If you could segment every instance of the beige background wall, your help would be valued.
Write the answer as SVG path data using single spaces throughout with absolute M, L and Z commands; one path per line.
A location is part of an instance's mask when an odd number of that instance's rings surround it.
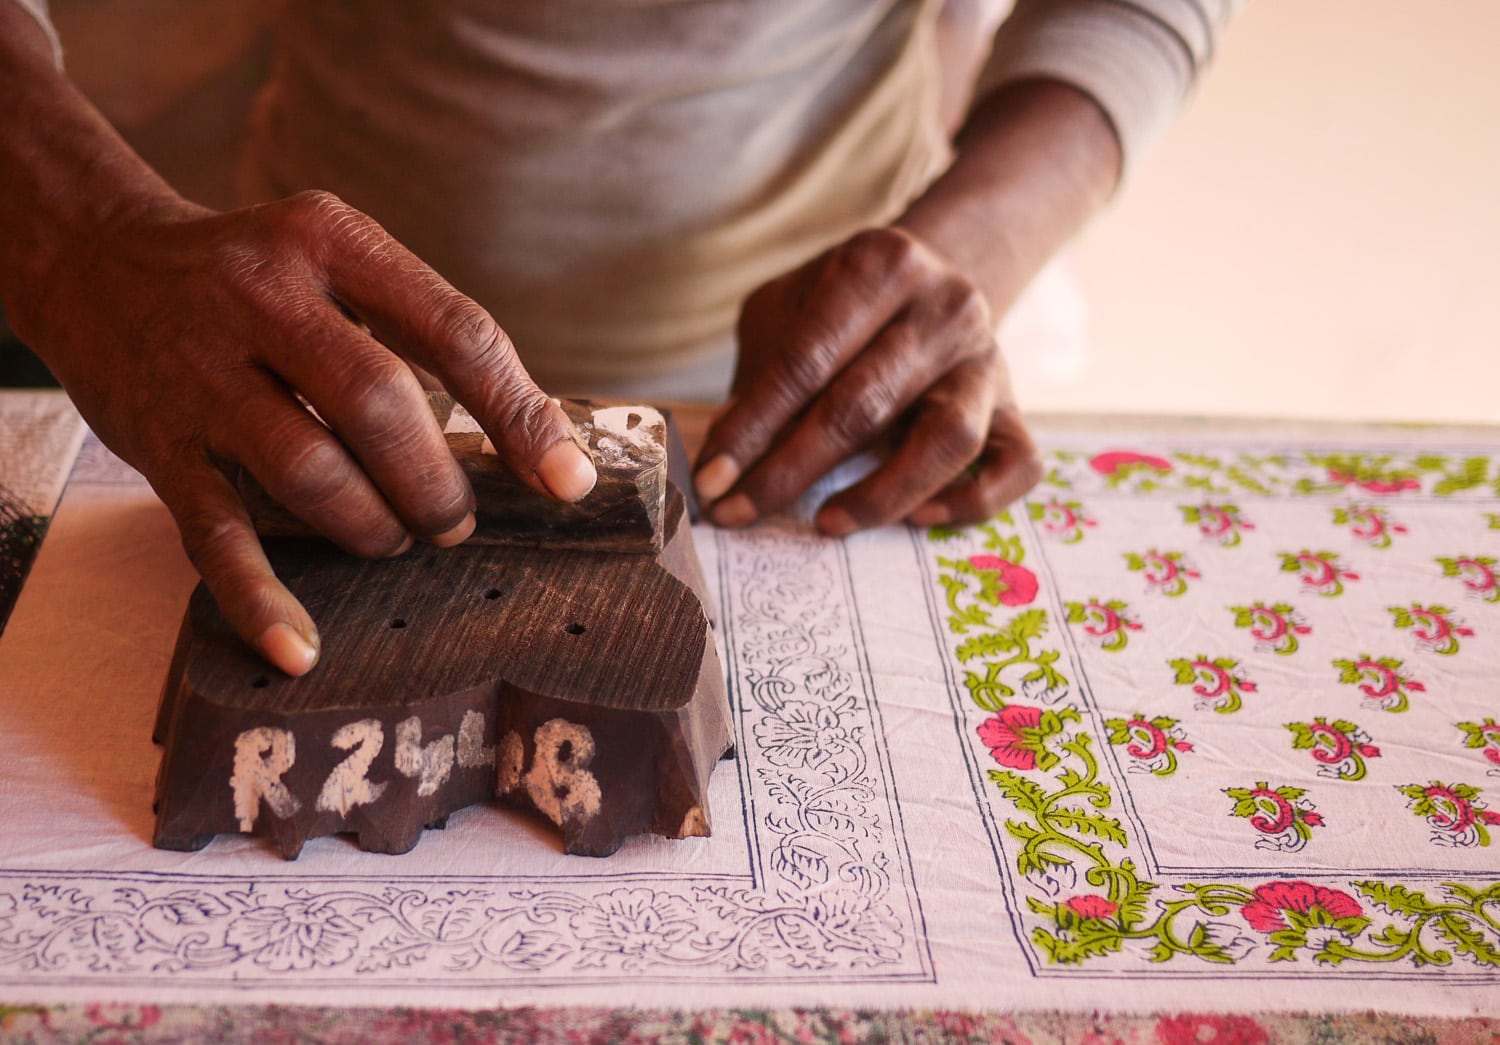
M 1073 261 L 1090 303 L 1090 369 L 1074 384 L 1023 389 L 1028 406 L 1050 408 L 1500 422 L 1500 3 L 1490 0 L 1415 3 L 1392 0 L 1250 0 L 1190 110 L 1142 167 L 1119 204 L 1084 236 Z
M 1070 263 L 1089 303 L 1088 366 L 1070 381 L 1026 381 L 1020 391 L 1028 408 L 1500 422 L 1500 34 L 1500 0 L 1251 0 L 1185 117 L 1143 164 L 1120 201 L 1081 239 Z M 250 44 L 272 4 L 254 0 L 52 0 L 75 75 L 192 196 L 217 204 L 226 196 L 227 177 L 203 158 L 228 153 L 228 136 L 215 128 L 214 112 L 245 104 L 263 56 Z

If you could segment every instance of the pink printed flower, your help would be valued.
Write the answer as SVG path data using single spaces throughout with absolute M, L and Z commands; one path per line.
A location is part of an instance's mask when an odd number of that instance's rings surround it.
M 1162 473 L 1169 473 L 1172 469 L 1172 463 L 1163 457 L 1131 451 L 1109 451 L 1095 456 L 1090 461 L 1090 467 L 1100 474 L 1110 476 L 1123 473 L 1128 469 L 1147 468 Z
M 1289 880 L 1264 883 L 1253 890 L 1254 898 L 1241 908 L 1241 915 L 1252 928 L 1265 934 L 1289 928 L 1287 913 L 1305 916 L 1311 915 L 1317 909 L 1325 913 L 1329 919 L 1334 921 L 1362 916 L 1363 912 L 1359 903 L 1347 893 L 1300 880 Z
M 1021 566 L 993 555 L 976 555 L 969 558 L 970 565 L 977 571 L 994 575 L 996 579 L 999 603 L 1008 606 L 1019 606 L 1029 604 L 1036 598 L 1038 591 L 1038 580 L 1033 572 Z
M 113 1005 L 91 1004 L 85 1008 L 85 1018 L 95 1030 L 138 1031 L 151 1027 L 160 1021 L 162 1014 L 159 1007 L 152 1005 L 133 1005 L 123 1004 Z
M 1118 905 L 1112 902 L 1102 895 L 1094 894 L 1082 894 L 1070 898 L 1063 904 L 1082 918 L 1106 919 L 1114 916 L 1118 910 Z
M 1216 1045 L 1265 1045 L 1272 1040 L 1268 1031 L 1250 1017 L 1233 1015 L 1204 1015 L 1185 1014 L 1159 1018 L 1155 1029 L 1157 1038 L 1163 1045 L 1201 1045 L 1205 1042 L 1212 1042 Z
M 1416 478 L 1397 476 L 1385 478 L 1368 477 L 1361 479 L 1359 476 L 1336 469 L 1328 469 L 1328 481 L 1346 486 L 1353 484 L 1369 492 L 1379 494 L 1394 494 L 1409 490 L 1420 489 L 1420 483 Z
M 998 763 L 1016 770 L 1029 771 L 1037 768 L 1037 756 L 1041 748 L 1042 738 L 1041 723 L 1044 712 L 1040 708 L 1017 705 L 1010 705 L 1003 708 L 994 716 L 981 723 L 977 728 L 978 734 Z

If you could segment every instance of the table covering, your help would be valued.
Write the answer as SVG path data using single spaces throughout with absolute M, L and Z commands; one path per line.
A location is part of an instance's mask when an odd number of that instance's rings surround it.
M 4 443 L 13 528 L 48 529 L 0 644 L 0 995 L 24 1003 L 164 1005 L 789 1007 L 1146 1012 L 1488 1014 L 1500 1007 L 1500 443 L 1496 431 L 1042 419 L 1048 475 L 1027 500 L 978 527 L 882 530 L 840 542 L 817 538 L 795 518 L 740 532 L 697 530 L 729 678 L 738 757 L 714 773 L 710 840 L 637 839 L 609 860 L 565 857 L 547 826 L 497 806 L 469 809 L 400 858 L 363 853 L 342 839 L 315 840 L 291 863 L 254 838 L 224 837 L 193 855 L 152 850 L 150 721 L 192 575 L 150 487 L 91 440 L 84 444 L 55 515 L 51 503 L 83 432 L 63 403 L 6 397 L 8 433 L 24 415 L 27 455 Z

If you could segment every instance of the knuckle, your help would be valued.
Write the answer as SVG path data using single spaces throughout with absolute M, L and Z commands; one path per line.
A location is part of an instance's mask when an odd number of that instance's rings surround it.
M 966 466 L 977 458 L 984 446 L 988 432 L 988 425 L 972 411 L 959 410 L 945 417 L 944 422 L 933 431 L 933 443 L 935 455 L 946 467 L 959 467 Z
M 539 392 L 527 394 L 530 390 L 520 390 L 513 388 L 509 391 L 521 391 L 522 394 L 500 396 L 492 405 L 490 416 L 497 418 L 500 431 L 493 433 L 514 453 L 523 458 L 527 466 L 535 464 L 533 457 L 545 449 L 553 440 L 547 437 L 551 434 L 551 402 Z
M 224 583 L 234 560 L 234 552 L 239 540 L 243 523 L 220 512 L 207 509 L 192 509 L 178 514 L 177 523 L 183 546 L 191 563 L 205 579 Z
M 893 274 L 909 273 L 918 263 L 921 248 L 910 235 L 892 228 L 870 228 L 858 232 L 848 240 L 841 256 L 842 264 L 850 276 L 864 283 L 875 283 L 888 278 Z
M 419 385 L 407 366 L 395 356 L 384 353 L 362 362 L 355 373 L 350 373 L 339 394 L 345 405 L 351 437 L 384 445 L 405 443 L 412 438 L 414 397 L 421 392 Z
M 482 307 L 444 286 L 434 292 L 441 297 L 429 311 L 431 327 L 430 334 L 433 343 L 445 347 L 454 354 L 457 363 L 480 371 L 496 373 L 513 370 L 517 355 L 511 339 L 494 319 Z
M 948 322 L 962 329 L 982 330 L 987 337 L 991 336 L 990 308 L 982 293 L 967 279 L 956 274 L 949 274 L 942 281 L 932 296 L 932 302 Z
M 335 194 L 325 190 L 314 189 L 299 192 L 287 199 L 287 206 L 294 219 L 312 225 L 335 222 L 351 213 L 355 213 L 351 207 Z
M 826 384 L 836 367 L 838 352 L 831 340 L 816 333 L 810 332 L 799 340 L 797 347 L 782 356 L 777 374 L 776 391 L 789 401 L 787 405 L 795 408 L 809 395 Z
M 872 379 L 857 382 L 847 381 L 835 385 L 826 396 L 821 411 L 822 427 L 842 446 L 861 445 L 888 424 L 896 408 L 896 395 L 884 382 Z
M 351 484 L 350 465 L 344 454 L 331 440 L 308 437 L 299 433 L 273 441 L 266 455 L 267 478 L 274 484 L 275 495 L 296 512 L 316 517 L 334 512 Z

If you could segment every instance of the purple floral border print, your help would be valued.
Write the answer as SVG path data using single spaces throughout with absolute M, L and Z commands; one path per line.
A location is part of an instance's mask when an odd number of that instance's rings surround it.
M 739 758 L 718 772 L 740 772 L 752 861 L 744 874 L 691 877 L 647 873 L 567 880 L 495 876 L 458 881 L 392 876 L 379 882 L 129 873 L 6 872 L 0 875 L 0 985 L 65 984 L 86 976 L 95 984 L 270 985 L 302 995 L 337 986 L 415 985 L 432 990 L 575 984 L 581 972 L 593 983 L 673 982 L 689 967 L 696 982 L 813 983 L 931 982 L 933 974 L 890 771 L 841 544 L 764 532 L 717 541 Z M 719 830 L 736 830 L 731 809 L 724 809 Z
M 1231 876 L 1163 874 L 1157 868 L 1130 799 L 1126 769 L 1139 780 L 1173 775 L 1177 761 L 1158 757 L 1183 737 L 1174 718 L 1104 719 L 1096 705 L 1080 651 L 1082 605 L 1056 589 L 1048 563 L 1060 543 L 1046 511 L 1030 505 L 978 527 L 913 532 L 913 548 L 927 575 L 932 624 L 951 679 L 949 688 L 979 809 L 987 824 L 1018 942 L 1037 976 L 1340 976 L 1500 984 L 1500 879 L 1447 874 L 1394 876 L 1377 872 L 1279 876 L 1273 871 L 1246 869 Z M 1500 461 L 1480 454 L 1218 453 L 1111 451 L 1092 455 L 1061 451 L 1035 497 L 1054 504 L 1065 490 L 1071 513 L 1092 523 L 1089 541 L 1107 525 L 1100 501 L 1181 494 L 1294 499 L 1372 498 L 1452 504 L 1455 511 L 1500 499 Z M 1436 781 L 1398 784 L 1391 798 L 1431 824 L 1434 845 L 1484 846 L 1500 816 L 1485 807 L 1475 787 Z M 1322 820 L 1302 789 L 1261 783 L 1223 789 L 1233 817 L 1247 818 L 1264 849 L 1299 850 Z M 1417 628 L 1434 653 L 1452 658 L 1457 642 L 1439 643 L 1430 606 L 1381 625 Z M 1289 635 L 1300 622 L 1291 606 L 1229 608 L 1238 627 L 1258 626 L 1275 609 Z M 1491 576 L 1466 564 L 1437 559 L 1441 577 L 1461 577 L 1479 598 L 1488 598 Z M 1256 633 L 1272 655 L 1295 655 L 1296 642 Z M 1474 723 L 1459 723 L 1469 747 L 1485 746 Z M 1192 664 L 1182 660 L 1177 682 L 1194 682 Z M 1361 759 L 1380 754 L 1360 732 Z M 981 583 L 986 573 L 1026 583 Z M 1123 569 L 1138 571 L 1150 564 L 1137 555 Z M 1362 778 L 1363 763 L 1334 777 Z M 1305 558 L 1293 554 L 1291 572 L 1304 572 Z M 1185 522 L 1198 527 L 1202 513 L 1186 512 Z M 1354 663 L 1336 662 L 1351 683 Z M 1341 581 L 1357 580 L 1338 562 Z

